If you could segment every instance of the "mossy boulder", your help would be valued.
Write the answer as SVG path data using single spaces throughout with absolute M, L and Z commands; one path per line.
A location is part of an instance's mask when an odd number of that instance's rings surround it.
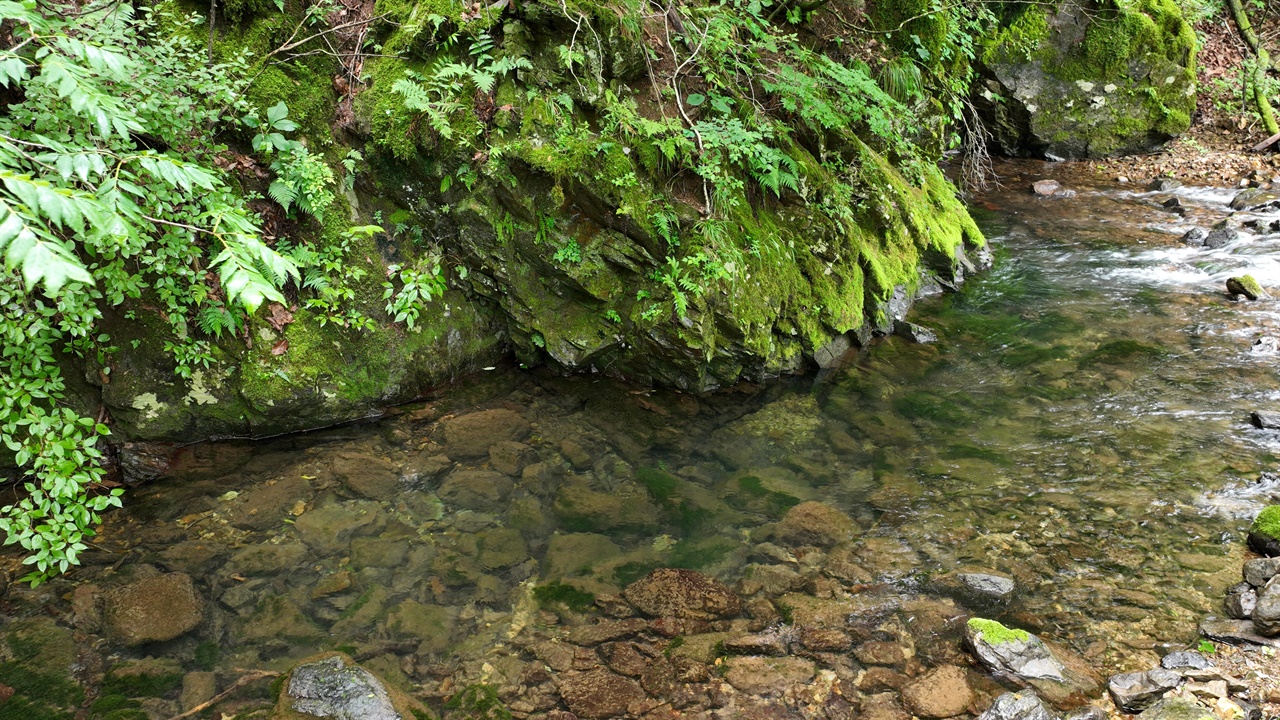
M 77 647 L 71 631 L 58 625 L 50 617 L 9 620 L 0 632 L 0 682 L 14 691 L 6 701 L 0 703 L 0 720 L 72 720 L 76 707 L 84 700 L 84 692 L 75 679 L 74 672 L 77 659 Z
M 1272 505 L 1263 509 L 1256 517 L 1250 528 L 1248 535 L 1248 541 L 1251 548 L 1262 555 L 1270 557 L 1280 556 L 1280 505 Z
M 1251 275 L 1229 278 L 1226 282 L 1227 293 L 1234 298 L 1243 297 L 1251 301 L 1270 297 L 1257 280 Z
M 1076 3 L 1016 4 L 1006 11 L 999 30 L 986 41 L 979 58 L 985 79 L 976 89 L 1000 149 L 1004 154 L 1072 158 L 1110 156 L 1151 150 L 1188 129 L 1195 106 L 1195 65 L 1196 43 L 1194 32 L 1173 0 L 1121 0 L 1115 3 Z

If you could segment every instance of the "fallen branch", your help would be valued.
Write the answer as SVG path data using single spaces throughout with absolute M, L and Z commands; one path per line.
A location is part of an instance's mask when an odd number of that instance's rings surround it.
M 1280 131 L 1255 146 L 1250 150 L 1253 152 L 1263 152 L 1277 143 L 1280 142 Z
M 169 720 L 181 720 L 193 716 L 225 699 L 237 690 L 249 683 L 268 678 L 280 676 L 281 672 L 276 671 L 262 670 L 255 670 L 245 674 L 223 692 L 183 713 L 172 718 Z

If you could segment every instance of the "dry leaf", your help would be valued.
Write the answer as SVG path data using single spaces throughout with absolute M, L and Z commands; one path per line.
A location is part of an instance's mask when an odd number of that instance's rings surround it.
M 270 353 L 274 356 L 280 356 L 287 352 L 289 344 L 287 339 L 280 339 L 272 348 Z

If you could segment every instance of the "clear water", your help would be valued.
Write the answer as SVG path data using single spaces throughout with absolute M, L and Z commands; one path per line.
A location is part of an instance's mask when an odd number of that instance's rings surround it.
M 1177 237 L 1194 222 L 1206 226 L 1226 215 L 1232 192 L 1199 188 L 1152 194 L 1095 186 L 1059 166 L 1003 165 L 1005 187 L 976 200 L 975 211 L 996 249 L 997 265 L 958 294 L 922 301 L 911 318 L 936 330 L 941 341 L 929 346 L 885 338 L 837 372 L 701 397 L 629 388 L 610 381 L 499 371 L 475 378 L 380 422 L 256 444 L 210 444 L 186 449 L 170 477 L 131 492 L 126 509 L 111 516 L 84 569 L 39 591 L 9 589 L 8 613 L 62 608 L 73 584 L 103 583 L 141 563 L 189 573 L 217 609 L 217 628 L 152 649 L 190 664 L 200 643 L 220 645 L 219 668 L 270 667 L 335 646 L 353 650 L 383 674 L 425 674 L 424 665 L 493 662 L 492 648 L 539 620 L 532 588 L 558 583 L 603 596 L 659 565 L 694 567 L 732 581 L 776 561 L 767 528 L 794 502 L 816 498 L 848 513 L 863 529 L 852 559 L 866 583 L 917 591 L 938 573 L 961 567 L 994 569 L 1014 576 L 1021 591 L 1010 621 L 1075 646 L 1105 669 L 1137 666 L 1158 643 L 1186 643 L 1238 573 L 1246 522 L 1280 487 L 1255 482 L 1280 456 L 1280 434 L 1250 428 L 1248 411 L 1280 406 L 1277 358 L 1250 352 L 1256 334 L 1280 334 L 1280 311 L 1274 302 L 1236 303 L 1223 296 L 1224 278 L 1246 272 L 1280 289 L 1279 236 L 1251 236 L 1217 252 L 1184 247 Z M 453 417 L 492 408 L 511 410 L 530 424 L 519 473 L 495 479 L 490 457 L 438 459 L 451 451 L 445 428 Z M 1041 200 L 1025 192 L 1031 181 L 1052 174 L 1080 193 L 1073 199 Z M 450 472 L 487 471 L 469 495 L 448 488 Z M 1157 206 L 1172 195 L 1189 207 L 1184 219 Z M 365 477 L 390 477 L 391 493 L 360 482 Z

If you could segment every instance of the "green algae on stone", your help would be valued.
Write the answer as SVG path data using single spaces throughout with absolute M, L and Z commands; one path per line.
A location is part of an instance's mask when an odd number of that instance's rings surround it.
M 1263 289 L 1258 281 L 1251 275 L 1246 274 L 1242 276 L 1229 278 L 1226 282 L 1226 286 L 1228 294 L 1234 296 L 1243 296 L 1252 302 L 1268 296 L 1267 292 Z
M 1255 518 L 1250 527 L 1250 532 L 1259 535 L 1280 541 L 1280 505 L 1272 505 L 1263 509 Z
M 1031 634 L 1024 630 L 1006 627 L 998 621 L 980 618 L 971 618 L 967 623 L 967 627 L 973 632 L 981 635 L 983 640 L 992 645 L 999 645 L 1010 642 L 1024 642 L 1030 639 Z

